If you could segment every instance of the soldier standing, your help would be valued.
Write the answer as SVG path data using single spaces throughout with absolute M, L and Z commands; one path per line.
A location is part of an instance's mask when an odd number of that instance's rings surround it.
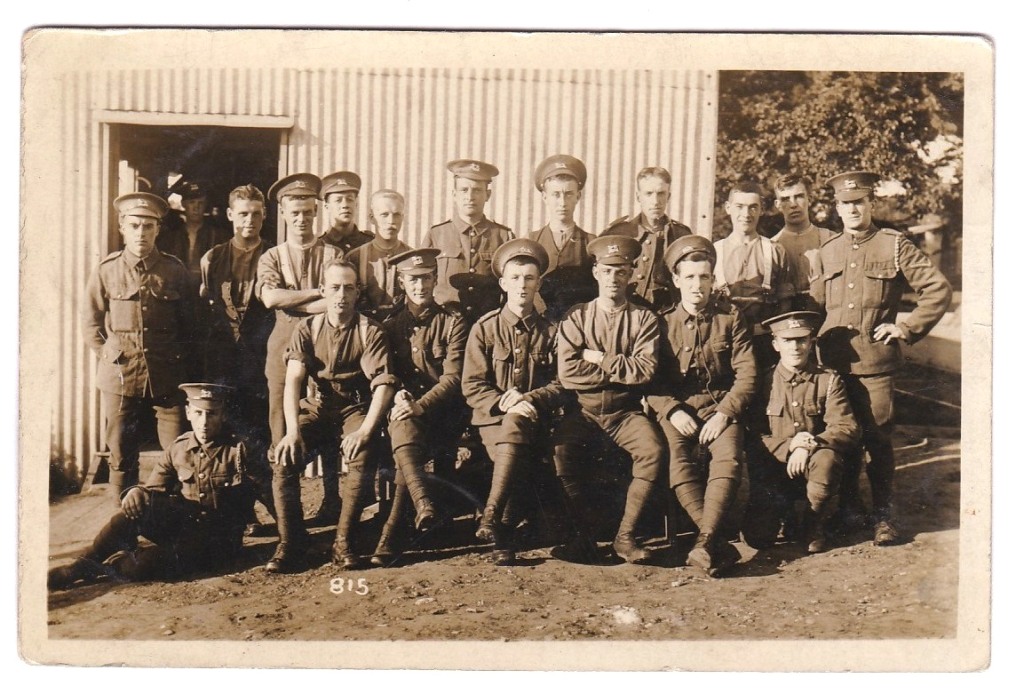
M 327 308 L 320 290 L 325 265 L 335 258 L 340 258 L 341 252 L 314 236 L 313 225 L 315 221 L 320 180 L 312 174 L 296 173 L 281 179 L 270 188 L 269 197 L 278 202 L 286 226 L 286 241 L 265 252 L 258 262 L 255 296 L 268 308 L 275 311 L 275 324 L 268 340 L 265 373 L 269 396 L 269 420 L 271 453 L 285 433 L 284 388 L 287 365 L 284 356 L 297 324 L 307 316 L 324 312 Z M 323 461 L 324 500 L 313 522 L 324 525 L 336 523 L 340 509 L 339 482 L 337 456 L 328 455 Z
M 326 175 L 322 180 L 321 194 L 329 221 L 331 226 L 323 232 L 321 237 L 324 242 L 339 249 L 342 256 L 373 240 L 373 235 L 358 229 L 355 220 L 358 208 L 358 198 L 361 187 L 361 179 L 357 174 L 347 171 L 341 171 Z
M 632 218 L 625 216 L 613 221 L 600 235 L 624 235 L 635 239 L 641 244 L 641 252 L 637 258 L 629 284 L 629 296 L 631 301 L 655 311 L 670 307 L 676 302 L 677 294 L 672 285 L 670 276 L 663 266 L 664 253 L 669 244 L 681 237 L 692 233 L 686 225 L 671 219 L 667 214 L 668 203 L 671 197 L 671 174 L 663 167 L 647 167 L 640 170 L 636 177 L 636 198 L 641 210 L 639 214 Z
M 394 309 L 404 294 L 398 280 L 398 270 L 388 259 L 410 250 L 409 246 L 398 238 L 404 222 L 405 202 L 403 196 L 394 190 L 383 189 L 374 193 L 371 198 L 371 219 L 375 229 L 375 234 L 371 241 L 348 252 L 344 257 L 356 267 L 361 291 L 359 311 L 382 322 Z
M 551 262 L 540 287 L 538 306 L 548 319 L 557 324 L 569 308 L 578 303 L 584 303 L 596 297 L 597 290 L 592 271 L 594 261 L 587 251 L 588 244 L 596 238 L 582 229 L 575 223 L 574 214 L 587 179 L 586 167 L 581 160 L 562 154 L 549 156 L 539 164 L 535 172 L 534 182 L 543 197 L 548 223 L 542 228 L 529 234 L 529 238 L 542 246 Z
M 285 355 L 287 366 L 284 397 L 286 433 L 276 446 L 273 469 L 274 500 L 278 511 L 279 546 L 265 568 L 271 572 L 287 572 L 301 568 L 308 537 L 303 523 L 299 475 L 314 454 L 337 459 L 339 449 L 348 466 L 332 559 L 345 570 L 359 567 L 352 540 L 375 469 L 371 447 L 394 397 L 395 378 L 392 373 L 389 348 L 381 325 L 355 311 L 359 292 L 355 269 L 344 260 L 334 259 L 324 267 L 321 289 L 327 312 L 299 321 Z M 300 397 L 308 378 L 308 397 Z
M 737 307 L 712 294 L 716 254 L 711 241 L 693 234 L 673 242 L 666 251 L 665 262 L 680 293 L 680 304 L 663 314 L 659 371 L 655 391 L 647 400 L 656 413 L 669 448 L 669 483 L 678 501 L 700 531 L 696 542 L 687 559 L 688 564 L 701 569 L 714 578 L 739 561 L 739 553 L 722 533 L 728 513 L 735 503 L 742 479 L 743 428 L 739 421 L 755 394 L 757 372 L 748 329 Z M 700 458 L 702 447 L 711 457 L 705 476 Z
M 813 184 L 808 177 L 797 174 L 786 174 L 779 177 L 774 183 L 775 206 L 784 216 L 784 227 L 771 240 L 782 246 L 791 267 L 794 292 L 792 303 L 794 309 L 824 312 L 824 291 L 820 252 L 820 247 L 834 232 L 811 224 L 809 213 L 809 196 Z
M 183 223 L 173 224 L 162 230 L 158 242 L 161 251 L 175 256 L 186 265 L 194 281 L 194 285 L 198 287 L 200 279 L 200 260 L 210 248 L 227 240 L 226 232 L 214 224 L 206 215 L 208 200 L 207 191 L 198 183 L 182 179 L 173 185 L 168 192 L 180 194 L 183 210 Z
M 768 429 L 750 463 L 752 479 L 758 481 L 769 506 L 779 506 L 771 500 L 781 500 L 783 507 L 778 509 L 784 516 L 790 510 L 784 506 L 791 503 L 793 482 L 799 483 L 808 503 L 804 518 L 804 539 L 809 553 L 823 552 L 827 548 L 824 530 L 838 486 L 844 460 L 859 441 L 860 429 L 853 415 L 842 379 L 836 372 L 822 368 L 814 357 L 814 333 L 820 321 L 820 314 L 798 310 L 766 320 L 766 327 L 771 330 L 773 346 L 781 356 L 771 380 L 766 383 Z M 774 541 L 779 519 L 770 516 L 764 526 L 751 530 L 769 542 Z
M 110 575 L 125 580 L 147 580 L 162 574 L 175 576 L 203 569 L 222 567 L 240 550 L 247 514 L 251 511 L 254 499 L 269 492 L 264 465 L 254 465 L 245 444 L 224 428 L 225 404 L 230 388 L 218 384 L 194 383 L 179 386 L 188 396 L 186 413 L 193 430 L 178 437 L 165 452 L 144 486 L 130 486 L 120 500 L 120 509 L 97 535 L 88 551 L 69 565 L 57 567 L 48 573 L 49 589 L 64 589 L 79 581 Z M 138 548 L 139 535 L 151 541 L 156 547 Z
M 872 493 L 874 541 L 879 546 L 899 543 L 901 537 L 891 516 L 895 466 L 892 442 L 895 375 L 902 362 L 899 341 L 912 344 L 925 336 L 939 321 L 951 302 L 952 292 L 948 282 L 921 251 L 896 230 L 877 227 L 872 221 L 873 188 L 880 176 L 871 172 L 855 171 L 834 176 L 827 182 L 835 189 L 836 207 L 845 229 L 825 242 L 821 249 L 827 311 L 818 342 L 823 364 L 842 373 L 853 411 L 862 430 L 864 445 L 870 458 L 867 471 Z M 854 521 L 860 506 L 859 493 L 860 457 L 852 456 L 845 467 L 840 490 L 840 517 Z M 916 307 L 903 321 L 896 322 L 900 302 L 906 286 L 917 294 Z
M 484 207 L 491 195 L 490 183 L 499 172 L 497 168 L 485 162 L 465 159 L 450 161 L 446 167 L 454 176 L 453 190 L 454 214 L 452 219 L 431 227 L 423 246 L 438 249 L 438 282 L 434 295 L 440 305 L 455 303 L 459 305 L 469 326 L 485 313 L 498 308 L 501 302 L 501 291 L 490 270 L 490 265 L 497 247 L 513 238 L 510 228 L 485 218 Z
M 642 397 L 647 394 L 657 366 L 659 343 L 658 320 L 654 313 L 630 301 L 627 293 L 634 262 L 646 249 L 635 239 L 623 236 L 602 236 L 590 244 L 588 250 L 595 258 L 594 275 L 598 284 L 598 298 L 572 308 L 560 325 L 557 345 L 559 381 L 566 389 L 575 392 L 580 409 L 568 413 L 555 431 L 555 464 L 578 531 L 570 553 L 591 562 L 598 554 L 589 530 L 596 520 L 589 512 L 583 486 L 587 468 L 609 441 L 632 457 L 632 479 L 627 492 L 625 509 L 611 549 L 621 558 L 634 564 L 649 559 L 649 552 L 637 543 L 636 526 L 652 495 L 664 469 L 665 447 L 657 427 L 643 414 Z
M 230 385 L 235 389 L 235 396 L 229 400 L 227 407 L 227 425 L 249 445 L 251 465 L 266 465 L 270 442 L 268 392 L 264 373 L 268 340 L 275 323 L 274 312 L 266 308 L 255 296 L 258 261 L 269 248 L 260 235 L 265 217 L 265 198 L 259 189 L 251 184 L 237 187 L 230 192 L 226 214 L 233 227 L 232 239 L 209 250 L 201 260 L 200 296 L 207 309 L 204 323 L 209 326 L 208 338 L 203 346 L 203 370 L 209 380 Z M 256 531 L 254 515 L 249 530 Z M 274 515 L 271 496 L 268 511 Z
M 237 187 L 229 193 L 227 217 L 232 223 L 234 232 L 232 239 L 209 250 L 202 258 L 200 295 L 209 305 L 210 340 L 204 348 L 205 369 L 212 381 L 226 383 L 237 389 L 228 408 L 230 426 L 248 442 L 253 453 L 265 459 L 269 441 L 267 384 L 264 373 L 268 340 L 275 322 L 274 314 L 255 297 L 258 262 L 269 247 L 260 236 L 265 217 L 265 198 L 259 189 L 251 184 Z
M 386 566 L 398 558 L 408 538 L 405 526 L 406 513 L 410 505 L 415 509 L 415 526 L 418 531 L 428 531 L 442 520 L 431 499 L 423 466 L 430 460 L 454 457 L 455 443 L 465 427 L 464 406 L 461 395 L 461 383 L 467 328 L 460 314 L 437 305 L 432 295 L 437 279 L 436 249 L 407 250 L 390 258 L 387 263 L 398 273 L 406 297 L 399 310 L 387 319 L 383 326 L 393 351 L 394 373 L 402 384 L 389 415 L 388 429 L 396 468 L 396 488 L 391 511 L 371 561 L 375 566 Z
M 87 285 L 83 327 L 86 342 L 99 356 L 96 377 L 106 417 L 106 442 L 109 449 L 110 483 L 116 500 L 123 489 L 138 483 L 140 417 L 151 410 L 155 413 L 159 442 L 165 451 L 183 430 L 183 411 L 178 384 L 192 349 L 195 305 L 189 273 L 181 261 L 156 249 L 160 220 L 168 210 L 166 200 L 148 193 L 134 193 L 118 197 L 114 203 L 125 248 L 106 257 L 92 274 Z
M 789 311 L 793 294 L 793 287 L 789 262 L 784 248 L 758 233 L 758 224 L 763 212 L 763 200 L 760 186 L 753 182 L 739 182 L 732 187 L 725 207 L 731 221 L 732 229 L 730 235 L 714 243 L 717 256 L 715 267 L 715 288 L 726 296 L 740 309 L 752 331 L 754 348 L 759 370 L 768 371 L 778 357 L 770 344 L 771 338 L 762 321 L 776 314 Z

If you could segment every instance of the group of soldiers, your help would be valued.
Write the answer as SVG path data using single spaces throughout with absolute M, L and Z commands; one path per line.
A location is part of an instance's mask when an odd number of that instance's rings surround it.
M 231 190 L 226 211 L 234 235 L 220 242 L 203 228 L 199 185 L 182 186 L 185 223 L 161 245 L 167 201 L 145 192 L 115 199 L 125 249 L 105 257 L 88 282 L 86 336 L 99 358 L 97 380 L 105 409 L 111 485 L 121 506 L 84 556 L 49 573 L 53 589 L 106 573 L 135 578 L 214 565 L 238 552 L 259 499 L 276 519 L 279 542 L 265 570 L 290 573 L 308 567 L 308 522 L 337 525 L 332 560 L 344 570 L 364 566 L 354 538 L 381 463 L 394 461 L 394 500 L 369 563 L 390 566 L 415 535 L 443 527 L 449 514 L 438 499 L 435 472 L 450 469 L 459 446 L 475 440 L 491 463 L 490 483 L 476 532 L 498 565 L 515 564 L 514 530 L 523 518 L 521 499 L 542 473 L 557 475 L 568 529 L 557 556 L 587 564 L 605 560 L 595 532 L 609 513 L 591 494 L 595 461 L 618 456 L 631 464 L 625 504 L 609 551 L 631 564 L 651 559 L 637 525 L 666 488 L 699 531 L 686 562 L 716 577 L 738 561 L 737 532 L 753 547 L 768 547 L 780 537 L 802 538 L 809 553 L 825 551 L 830 533 L 870 525 L 876 545 L 896 544 L 901 538 L 892 513 L 894 379 L 901 362 L 899 344 L 918 341 L 938 322 L 952 299 L 946 279 L 902 233 L 873 224 L 875 174 L 854 170 L 830 178 L 843 231 L 814 227 L 809 216 L 810 179 L 786 174 L 774 182 L 774 201 L 786 225 L 772 240 L 757 233 L 765 198 L 756 183 L 735 184 L 725 205 L 732 231 L 714 244 L 668 216 L 672 177 L 661 167 L 644 168 L 636 175 L 638 214 L 613 221 L 598 237 L 579 228 L 574 217 L 588 177 L 583 161 L 558 154 L 541 161 L 533 177 L 548 216 L 544 227 L 521 238 L 484 214 L 498 168 L 475 159 L 451 161 L 453 217 L 429 230 L 421 249 L 402 242 L 405 200 L 396 190 L 378 190 L 369 198 L 373 235 L 355 227 L 361 180 L 353 172 L 292 174 L 276 182 L 267 193 L 286 226 L 285 242 L 271 248 L 259 237 L 269 202 L 252 184 Z M 140 421 L 153 411 L 164 455 L 148 481 L 139 485 Z M 313 459 L 321 462 L 324 500 L 311 522 L 303 517 L 299 475 Z M 867 513 L 857 491 L 865 448 L 873 508 Z M 896 319 L 907 286 L 917 295 L 913 311 Z M 318 235 L 314 227 L 321 200 L 332 226 Z

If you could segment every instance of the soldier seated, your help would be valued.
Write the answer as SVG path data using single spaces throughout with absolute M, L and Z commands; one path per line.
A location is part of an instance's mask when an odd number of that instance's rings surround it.
M 516 558 L 511 543 L 512 517 L 505 523 L 506 511 L 515 487 L 522 481 L 532 461 L 542 457 L 553 416 L 562 404 L 563 390 L 556 377 L 555 362 L 556 327 L 536 311 L 535 300 L 542 276 L 548 265 L 548 254 L 538 242 L 515 238 L 499 247 L 492 260 L 491 269 L 507 299 L 505 306 L 486 314 L 472 327 L 467 345 L 463 381 L 463 393 L 473 410 L 472 423 L 476 426 L 493 464 L 491 485 L 477 535 L 481 539 L 494 542 L 493 562 L 498 565 L 514 565 Z
M 804 516 L 804 536 L 809 554 L 821 552 L 827 549 L 824 524 L 833 511 L 844 457 L 849 455 L 859 443 L 860 429 L 854 417 L 842 378 L 835 372 L 821 367 L 814 358 L 814 334 L 821 320 L 819 313 L 797 310 L 765 320 L 764 325 L 772 333 L 772 345 L 781 357 L 771 380 L 763 385 L 766 390 L 768 429 L 750 462 L 752 485 L 752 506 L 748 521 L 757 525 L 744 530 L 746 536 L 761 544 L 768 544 L 775 538 L 780 516 L 787 514 L 795 482 L 806 486 L 807 509 Z
M 387 319 L 383 326 L 394 351 L 394 370 L 402 385 L 388 418 L 388 428 L 396 469 L 396 488 L 390 513 L 371 561 L 375 566 L 387 566 L 397 559 L 409 537 L 406 519 L 409 505 L 415 508 L 415 528 L 426 532 L 443 521 L 435 507 L 424 471 L 426 462 L 454 455 L 455 444 L 466 423 L 460 389 L 467 330 L 461 315 L 438 305 L 432 297 L 437 278 L 437 248 L 402 252 L 388 260 L 406 296 L 400 310 Z
M 577 531 L 565 557 L 592 563 L 599 558 L 592 531 L 600 523 L 591 510 L 583 485 L 593 474 L 592 462 L 608 443 L 628 453 L 632 459 L 631 480 L 627 492 L 625 508 L 611 549 L 621 558 L 632 563 L 648 561 L 651 553 L 637 542 L 637 522 L 654 495 L 657 481 L 662 477 L 665 457 L 663 437 L 643 412 L 642 399 L 648 392 L 657 367 L 659 336 L 657 315 L 627 299 L 628 283 L 642 247 L 638 241 L 627 236 L 601 236 L 587 248 L 596 258 L 594 271 L 599 293 L 595 300 L 572 307 L 560 325 L 557 346 L 559 380 L 566 389 L 575 392 L 579 407 L 568 413 L 555 431 L 555 464 Z
M 730 509 L 735 505 L 742 478 L 742 427 L 738 422 L 755 393 L 756 367 L 749 332 L 740 312 L 725 300 L 712 295 L 717 253 L 709 240 L 693 234 L 674 241 L 666 251 L 665 263 L 680 294 L 680 303 L 662 316 L 661 352 L 656 392 L 648 399 L 657 416 L 669 448 L 669 481 L 677 500 L 700 531 L 697 540 L 686 561 L 715 578 L 739 560 L 739 551 L 727 541 L 725 528 Z M 700 460 L 701 448 L 710 453 L 710 463 L 705 475 Z
M 105 575 L 128 580 L 145 580 L 161 576 L 169 577 L 223 567 L 235 556 L 242 544 L 246 521 L 255 497 L 268 498 L 269 487 L 264 465 L 252 458 L 244 443 L 229 433 L 225 427 L 225 401 L 230 388 L 214 384 L 196 383 L 179 386 L 188 394 L 186 413 L 193 430 L 178 437 L 165 452 L 144 485 L 131 487 L 122 496 L 120 509 L 96 536 L 89 550 L 71 564 L 53 568 L 48 575 L 49 589 L 64 589 L 81 580 L 91 580 Z M 156 545 L 139 549 L 138 539 L 140 535 Z
M 341 511 L 332 559 L 346 569 L 358 568 L 359 562 L 352 545 L 352 537 L 362 509 L 362 501 L 375 476 L 369 449 L 391 404 L 396 380 L 392 374 L 389 349 L 381 325 L 355 312 L 359 293 L 355 269 L 346 261 L 335 259 L 325 265 L 321 293 L 326 302 L 327 312 L 299 322 L 285 356 L 287 367 L 283 406 L 287 431 L 275 450 L 273 473 L 274 500 L 278 511 L 279 546 L 265 568 L 272 573 L 301 569 L 307 543 L 300 496 L 300 472 L 316 455 L 337 460 L 340 451 L 349 468 L 343 487 Z M 300 391 L 308 376 L 308 396 L 300 401 Z

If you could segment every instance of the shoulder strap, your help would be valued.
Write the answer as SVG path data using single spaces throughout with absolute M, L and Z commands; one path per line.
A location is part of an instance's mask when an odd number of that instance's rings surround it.
M 290 252 L 286 244 L 282 244 L 279 248 L 280 252 L 279 257 L 279 262 L 285 283 L 290 288 L 298 288 L 297 276 L 292 265 Z
M 773 248 L 772 241 L 766 237 L 761 236 L 760 241 L 765 269 L 763 277 L 762 287 L 766 292 L 771 290 L 771 281 L 773 270 Z
M 322 331 L 326 320 L 325 312 L 314 315 L 311 326 L 311 335 L 314 345 Z M 364 346 L 367 341 L 369 323 L 367 318 L 364 314 L 359 314 L 357 327 L 360 340 Z
M 326 318 L 326 314 L 322 313 L 314 315 L 311 325 L 311 332 L 312 342 L 315 344 L 323 328 Z
M 727 285 L 724 269 L 725 251 L 725 239 L 720 239 L 713 244 L 717 257 L 714 270 L 715 282 L 718 287 L 723 287 Z

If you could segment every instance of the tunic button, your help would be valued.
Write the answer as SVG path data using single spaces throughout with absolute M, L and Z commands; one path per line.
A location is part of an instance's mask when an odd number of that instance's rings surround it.
M 521 353 L 521 348 L 517 348 L 513 351 L 517 354 Z
M 200 493 L 199 496 L 201 498 L 203 498 L 207 495 L 204 493 Z
M 514 369 L 514 373 L 518 373 L 517 374 L 521 372 L 521 368 L 517 367 L 515 368 Z
M 688 329 L 693 330 L 694 328 L 694 327 L 693 323 L 687 323 L 687 325 Z
M 649 238 L 645 240 L 644 243 L 649 245 L 650 244 L 650 240 Z
M 851 324 L 850 324 L 846 326 L 848 328 L 846 329 L 853 330 L 854 328 L 855 327 Z
M 855 286 L 855 284 L 853 283 L 849 283 L 848 286 L 849 289 L 853 289 Z
M 205 473 L 200 473 L 199 475 L 199 479 L 205 479 L 206 475 Z
M 796 401 L 795 401 L 791 404 L 795 407 L 799 406 L 799 403 Z
M 855 306 L 855 304 L 851 303 L 847 305 L 849 309 L 853 309 Z
M 144 348 L 143 351 L 144 353 L 148 353 L 150 351 L 149 348 Z
M 854 250 L 858 250 L 859 248 L 859 244 L 853 244 L 853 246 L 852 246 Z
M 692 347 L 690 346 L 686 346 L 685 349 L 685 351 L 692 351 Z
M 476 249 L 472 249 L 471 247 L 470 253 L 472 254 L 476 252 Z
M 414 353 L 418 352 L 418 348 L 416 347 L 412 347 L 412 352 Z
M 638 280 L 640 280 L 644 279 L 644 275 L 640 274 L 638 274 L 637 277 Z
M 468 305 L 465 308 L 466 311 L 468 312 L 473 310 L 473 307 Z
M 642 260 L 646 262 L 647 261 L 649 261 L 649 257 L 647 256 L 643 256 Z
M 469 288 L 468 286 L 468 291 L 473 292 L 475 288 L 474 286 L 470 286 Z
M 856 268 L 857 266 L 856 262 L 852 262 L 850 265 L 851 268 Z
M 469 268 L 469 272 L 471 273 L 475 273 L 476 272 L 475 268 Z

